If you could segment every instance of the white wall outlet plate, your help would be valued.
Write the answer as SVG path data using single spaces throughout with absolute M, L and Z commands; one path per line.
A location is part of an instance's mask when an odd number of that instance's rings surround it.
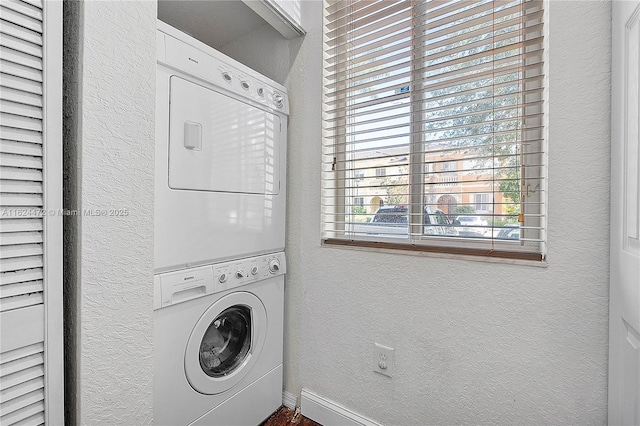
M 374 371 L 383 375 L 390 377 L 392 377 L 395 362 L 394 359 L 394 349 L 377 343 L 374 343 Z

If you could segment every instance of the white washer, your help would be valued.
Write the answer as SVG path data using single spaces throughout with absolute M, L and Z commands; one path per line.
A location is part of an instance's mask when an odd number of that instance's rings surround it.
M 288 100 L 285 88 L 170 26 L 158 21 L 157 44 L 156 164 L 155 181 L 154 376 L 154 423 L 161 425 L 256 425 L 282 405 L 282 378 L 283 314 L 285 259 L 284 255 L 286 183 L 286 138 L 288 114 Z
M 160 273 L 232 259 L 283 251 L 285 238 L 286 170 L 286 138 L 289 107 L 287 93 L 284 87 L 168 25 L 158 20 L 157 43 L 156 168 L 155 177 L 155 272 Z
M 282 402 L 283 300 L 285 264 L 284 253 L 276 253 L 155 276 L 154 322 L 154 423 L 158 425 L 257 425 L 279 408 Z

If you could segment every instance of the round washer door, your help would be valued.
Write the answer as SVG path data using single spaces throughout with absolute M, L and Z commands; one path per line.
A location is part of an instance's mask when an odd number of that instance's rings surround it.
M 204 394 L 215 394 L 227 391 L 240 382 L 251 370 L 259 356 L 265 340 L 267 316 L 264 306 L 257 296 L 247 292 L 236 292 L 223 297 L 208 308 L 195 325 L 188 342 L 185 354 L 185 371 L 188 382 L 197 391 Z

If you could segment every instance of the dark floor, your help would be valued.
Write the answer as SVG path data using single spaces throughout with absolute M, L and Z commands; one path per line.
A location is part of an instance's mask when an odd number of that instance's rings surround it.
M 285 426 L 289 425 L 308 426 L 323 426 L 301 415 L 298 408 L 294 411 L 288 408 L 283 406 L 260 426 Z

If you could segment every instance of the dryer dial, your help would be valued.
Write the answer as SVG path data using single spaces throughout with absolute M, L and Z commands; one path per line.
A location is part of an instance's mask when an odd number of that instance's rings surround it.
M 284 97 L 281 95 L 277 93 L 274 93 L 272 97 L 272 99 L 276 107 L 281 108 L 284 106 Z

